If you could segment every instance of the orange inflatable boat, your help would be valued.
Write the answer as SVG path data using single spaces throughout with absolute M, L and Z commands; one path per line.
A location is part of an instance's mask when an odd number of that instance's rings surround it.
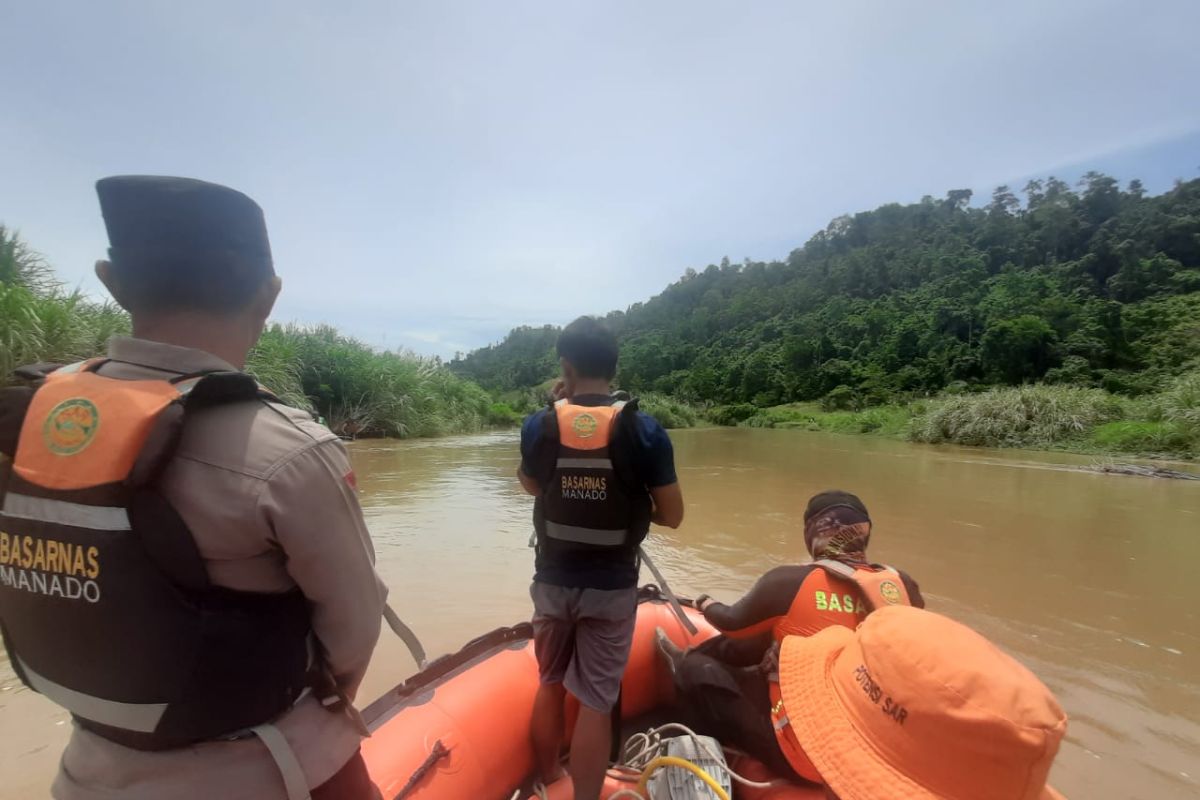
M 539 677 L 532 645 L 532 627 L 527 623 L 486 634 L 466 645 L 460 652 L 438 659 L 370 705 L 363 713 L 373 735 L 362 746 L 372 777 L 387 800 L 508 800 L 533 797 L 529 784 L 535 765 L 530 745 L 530 718 Z M 660 592 L 652 586 L 641 589 L 636 631 L 623 685 L 618 719 L 623 739 L 671 719 L 666 710 L 672 697 L 671 680 L 659 662 L 654 644 L 655 627 L 661 627 L 680 645 L 696 643 L 716 633 L 692 607 L 683 609 L 699 632 L 690 635 Z M 822 800 L 823 790 L 777 783 L 771 787 L 734 784 L 732 797 L 750 800 Z M 601 798 L 649 797 L 637 770 L 613 769 Z M 768 784 L 773 778 L 760 763 L 743 757 L 729 757 L 729 767 L 755 783 Z M 570 800 L 573 794 L 568 778 L 546 788 L 547 800 Z M 568 705 L 567 722 L 569 731 L 576 709 Z M 679 765 L 660 768 L 683 770 Z M 663 737 L 677 734 L 664 730 Z

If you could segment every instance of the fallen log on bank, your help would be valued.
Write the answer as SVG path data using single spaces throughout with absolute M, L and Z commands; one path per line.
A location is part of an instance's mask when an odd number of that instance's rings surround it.
M 1156 466 L 1110 462 L 1093 465 L 1087 469 L 1108 474 L 1130 475 L 1134 476 L 1186 480 L 1200 480 L 1200 475 Z

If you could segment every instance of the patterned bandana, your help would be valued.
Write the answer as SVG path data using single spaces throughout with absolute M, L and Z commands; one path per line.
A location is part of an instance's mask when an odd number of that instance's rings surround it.
M 814 560 L 827 559 L 849 562 L 866 563 L 865 552 L 870 539 L 871 525 L 869 517 L 857 509 L 839 505 L 824 509 L 813 516 L 805 523 L 805 543 Z

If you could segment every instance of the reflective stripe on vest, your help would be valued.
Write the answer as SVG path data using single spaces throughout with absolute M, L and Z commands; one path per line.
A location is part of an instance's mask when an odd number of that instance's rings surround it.
M 610 470 L 614 467 L 610 458 L 558 458 L 556 464 L 559 469 L 597 469 Z
M 547 520 L 545 530 L 548 537 L 562 541 L 603 546 L 619 546 L 624 543 L 628 534 L 628 530 L 597 529 L 577 526 L 565 525 Z
M 168 707 L 168 703 L 154 703 L 144 704 L 113 701 L 80 692 L 61 685 L 39 674 L 17 655 L 17 662 L 30 687 L 77 715 L 104 725 L 142 733 L 153 733 Z
M 94 506 L 52 499 L 29 496 L 10 492 L 4 499 L 2 513 L 6 517 L 44 522 L 103 531 L 131 531 L 128 511 L 123 507 Z
M 800 745 L 784 704 L 777 675 L 769 680 L 769 699 L 771 703 L 770 712 L 773 728 L 780 751 L 794 771 L 803 778 L 814 783 L 823 783 L 820 774 Z

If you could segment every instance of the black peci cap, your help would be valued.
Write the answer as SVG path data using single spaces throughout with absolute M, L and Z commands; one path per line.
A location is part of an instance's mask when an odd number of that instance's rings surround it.
M 236 264 L 239 272 L 258 271 L 264 275 L 274 274 L 269 241 L 262 209 L 250 197 L 227 187 L 189 178 L 132 175 L 108 177 L 97 181 L 96 188 L 111 247 L 109 253 L 114 265 L 135 269 L 160 268 L 170 269 L 180 264 L 205 265 L 218 272 L 227 265 Z
M 863 502 L 854 494 L 839 490 L 828 490 L 811 497 L 804 514 L 805 524 L 816 515 L 830 508 L 839 507 L 849 508 L 860 513 L 869 523 L 869 514 Z

